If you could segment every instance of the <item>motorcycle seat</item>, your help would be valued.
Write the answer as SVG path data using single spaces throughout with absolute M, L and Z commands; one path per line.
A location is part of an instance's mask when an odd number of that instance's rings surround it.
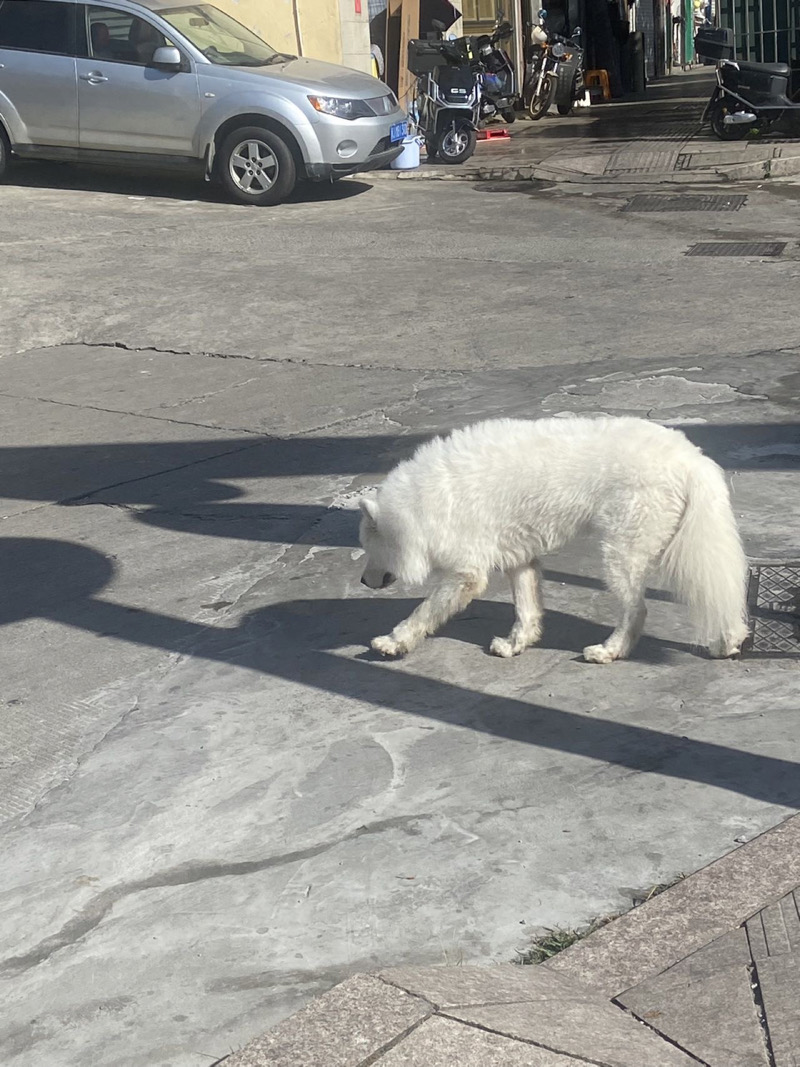
M 753 73 L 763 73 L 788 77 L 790 73 L 790 68 L 788 64 L 784 63 L 765 63 L 738 61 L 739 71 Z

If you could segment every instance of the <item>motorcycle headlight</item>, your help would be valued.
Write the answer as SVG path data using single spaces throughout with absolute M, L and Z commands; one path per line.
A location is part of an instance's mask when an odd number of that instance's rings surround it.
M 559 41 L 553 45 L 551 50 L 552 54 L 555 58 L 564 58 L 566 51 L 563 45 Z
M 375 114 L 365 101 L 342 98 L 315 96 L 310 95 L 308 99 L 315 111 L 343 119 L 352 120 L 363 117 L 369 117 Z

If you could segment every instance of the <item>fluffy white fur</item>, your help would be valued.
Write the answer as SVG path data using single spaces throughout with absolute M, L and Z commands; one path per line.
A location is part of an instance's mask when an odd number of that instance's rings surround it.
M 585 660 L 604 664 L 628 655 L 641 634 L 646 614 L 644 596 L 647 574 L 656 568 L 661 578 L 692 610 L 699 640 L 717 658 L 736 654 L 747 634 L 745 599 L 746 562 L 722 471 L 680 432 L 634 418 L 503 420 L 481 422 L 420 446 L 412 458 L 393 469 L 373 498 L 362 499 L 361 541 L 366 557 L 362 583 L 381 589 L 395 579 L 416 585 L 435 575 L 433 593 L 388 635 L 374 638 L 371 648 L 390 657 L 405 654 L 485 590 L 491 571 L 500 569 L 510 578 L 517 618 L 508 637 L 495 637 L 489 650 L 508 658 L 540 640 L 542 630 L 541 557 L 560 548 L 583 529 L 590 528 L 600 540 L 606 580 L 622 606 L 617 626 L 604 643 L 583 649 Z

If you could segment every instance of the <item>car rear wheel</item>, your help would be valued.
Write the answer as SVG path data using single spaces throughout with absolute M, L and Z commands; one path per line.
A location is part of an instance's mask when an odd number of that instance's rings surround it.
M 269 206 L 279 204 L 291 194 L 297 182 L 297 169 L 293 155 L 285 141 L 277 134 L 265 128 L 257 127 L 242 127 L 229 134 L 224 140 L 218 156 L 218 172 L 223 185 L 231 197 L 239 203 L 260 206 Z
M 0 125 L 0 180 L 2 180 L 8 167 L 10 156 L 10 145 L 4 129 Z

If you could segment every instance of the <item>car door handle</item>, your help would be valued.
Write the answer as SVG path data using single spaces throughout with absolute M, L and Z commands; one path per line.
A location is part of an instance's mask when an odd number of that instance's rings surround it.
M 96 71 L 85 74 L 78 75 L 81 79 L 92 84 L 100 84 L 108 81 L 109 79 L 100 72 Z

